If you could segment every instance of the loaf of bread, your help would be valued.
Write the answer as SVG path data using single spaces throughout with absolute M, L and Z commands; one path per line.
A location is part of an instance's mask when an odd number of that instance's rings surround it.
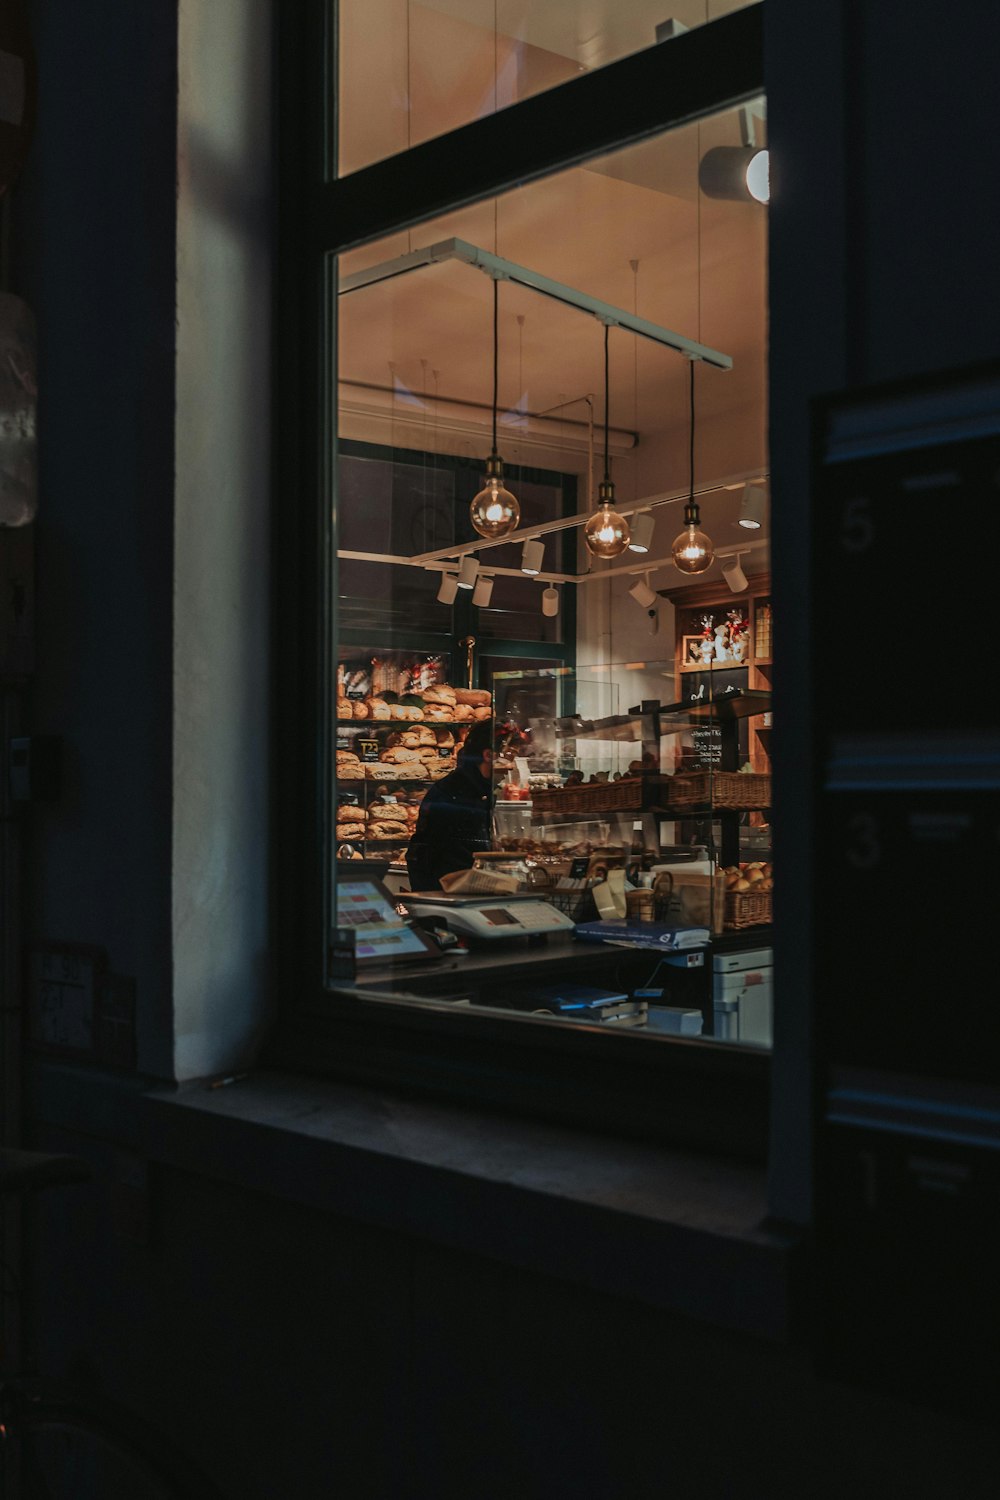
M 416 761 L 418 757 L 416 749 L 400 744 L 386 749 L 383 753 L 383 761 L 388 764 L 403 764 Z
M 488 707 L 491 703 L 491 695 L 489 691 L 484 689 L 464 688 L 455 688 L 454 693 L 455 701 L 459 704 L 468 705 L 474 707 Z
M 373 822 L 399 822 L 403 808 L 397 803 L 378 803 L 369 808 L 368 813 L 369 819 Z
M 423 695 L 426 704 L 436 703 L 454 705 L 457 697 L 457 690 L 446 684 L 437 684 L 424 690 Z
M 367 705 L 369 712 L 369 718 L 376 720 L 389 720 L 391 717 L 391 706 L 386 702 L 378 697 L 367 700 Z
M 353 705 L 351 701 L 345 697 L 337 698 L 336 714 L 339 719 L 353 719 Z
M 347 823 L 338 821 L 337 828 L 337 835 L 338 839 L 363 839 L 366 831 L 366 825 L 363 823 Z

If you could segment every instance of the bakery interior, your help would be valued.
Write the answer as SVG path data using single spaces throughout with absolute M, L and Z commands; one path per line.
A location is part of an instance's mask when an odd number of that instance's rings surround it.
M 355 950 L 340 978 L 418 998 L 507 1007 L 511 988 L 536 1018 L 769 1047 L 771 958 L 769 477 L 767 447 L 767 207 L 740 182 L 721 181 L 713 166 L 766 148 L 766 101 L 758 99 L 350 251 L 338 261 L 336 528 L 337 551 L 335 929 Z M 558 6 L 541 8 L 553 35 L 534 34 L 519 6 L 515 28 L 492 3 L 475 26 L 466 6 L 406 7 L 411 32 L 384 66 L 402 71 L 387 112 L 355 50 L 339 141 L 341 171 L 350 170 L 568 75 L 581 50 L 554 47 Z M 450 771 L 468 726 L 485 719 L 495 726 L 493 849 L 436 904 L 407 906 L 406 847 L 427 789 Z M 421 963 L 403 935 L 383 932 L 364 963 L 369 875 L 441 949 Z M 579 940 L 579 927 L 604 921 L 644 929 L 632 949 Z M 494 450 L 516 514 L 478 501 Z M 651 938 L 665 926 L 689 929 L 686 948 L 665 959 Z M 663 15 L 629 6 L 634 35 L 613 40 L 624 51 Z M 523 975 L 541 964 L 553 982 L 524 989 Z M 605 497 L 610 513 L 589 540 L 586 525 Z M 571 980 L 604 984 L 595 999 Z

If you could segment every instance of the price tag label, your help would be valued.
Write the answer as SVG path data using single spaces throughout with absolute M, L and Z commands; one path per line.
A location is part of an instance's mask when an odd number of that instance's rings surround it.
M 573 880 L 581 880 L 586 878 L 589 865 L 589 856 L 581 856 L 573 859 L 571 863 L 570 878 Z

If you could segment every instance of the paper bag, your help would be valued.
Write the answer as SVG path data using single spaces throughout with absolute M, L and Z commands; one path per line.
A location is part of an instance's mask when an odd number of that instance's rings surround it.
M 715 874 L 687 873 L 682 865 L 672 868 L 673 885 L 666 902 L 665 920 L 678 924 L 707 927 L 716 934 L 721 933 L 723 929 L 725 898 L 725 875 L 719 870 Z

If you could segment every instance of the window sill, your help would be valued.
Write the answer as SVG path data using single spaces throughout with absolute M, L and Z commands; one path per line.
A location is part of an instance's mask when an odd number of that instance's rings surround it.
M 764 1169 L 667 1147 L 591 1135 L 565 1126 L 514 1119 L 452 1105 L 277 1071 L 260 1071 L 222 1089 L 199 1084 L 148 1093 L 142 1105 L 144 1145 L 150 1157 L 165 1164 L 530 1270 L 760 1337 L 784 1341 L 791 1336 L 791 1277 L 801 1252 L 795 1235 L 767 1224 Z

